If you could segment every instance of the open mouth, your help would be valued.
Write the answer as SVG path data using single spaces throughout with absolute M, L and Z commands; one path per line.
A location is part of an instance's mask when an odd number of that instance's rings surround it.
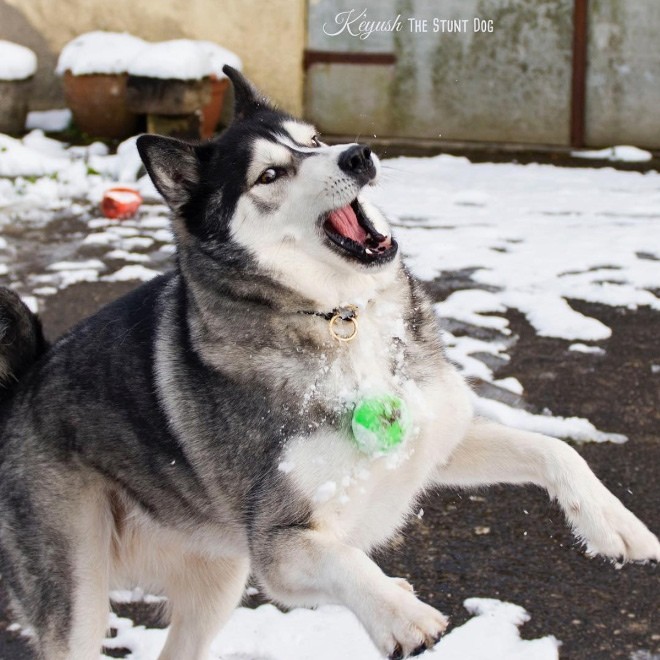
M 391 260 L 396 254 L 398 247 L 396 241 L 390 237 L 379 233 L 363 211 L 357 199 L 354 199 L 350 204 L 330 212 L 323 223 L 323 228 L 326 234 L 333 244 L 341 249 L 344 255 L 368 264 L 385 262 Z

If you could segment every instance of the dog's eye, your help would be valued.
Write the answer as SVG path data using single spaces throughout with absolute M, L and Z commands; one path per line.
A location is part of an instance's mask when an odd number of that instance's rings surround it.
M 319 137 L 321 137 L 317 134 L 313 136 L 311 140 L 313 146 L 316 147 L 320 147 L 321 145 L 321 143 Z
M 269 184 L 274 182 L 281 176 L 287 172 L 284 168 L 276 167 L 271 167 L 264 170 L 258 179 L 256 183 L 263 184 Z

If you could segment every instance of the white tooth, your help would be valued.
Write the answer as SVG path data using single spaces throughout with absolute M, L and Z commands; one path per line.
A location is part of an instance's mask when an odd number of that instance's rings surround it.
M 373 252 L 370 248 L 366 248 L 365 251 L 366 253 L 370 255 L 374 253 Z

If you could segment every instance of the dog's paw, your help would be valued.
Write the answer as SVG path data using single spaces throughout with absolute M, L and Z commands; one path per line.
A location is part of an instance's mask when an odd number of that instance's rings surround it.
M 660 561 L 660 543 L 655 535 L 611 493 L 604 488 L 598 498 L 591 502 L 585 502 L 572 506 L 568 512 L 578 537 L 585 540 L 588 555 L 602 555 L 622 563 L 629 561 L 641 562 Z
M 433 647 L 440 639 L 448 624 L 448 619 L 437 610 L 417 599 L 412 592 L 412 586 L 401 578 L 395 578 L 390 583 L 391 587 L 379 599 L 378 603 L 364 623 L 378 648 L 386 657 L 397 660 L 421 654 L 425 650 Z

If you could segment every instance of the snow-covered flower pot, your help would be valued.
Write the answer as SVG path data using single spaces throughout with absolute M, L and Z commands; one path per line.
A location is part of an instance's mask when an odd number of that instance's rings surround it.
M 31 81 L 37 67 L 37 58 L 32 50 L 11 42 L 0 40 L 0 133 L 11 133 L 15 134 L 23 132 L 28 109 L 28 105 L 31 88 Z
M 80 130 L 90 135 L 109 138 L 125 138 L 136 133 L 138 129 L 139 116 L 126 106 L 126 86 L 128 65 L 147 44 L 143 40 L 125 33 L 91 32 L 81 35 L 67 44 L 61 52 L 56 70 L 63 78 L 64 91 L 67 103 L 72 112 L 75 123 Z

